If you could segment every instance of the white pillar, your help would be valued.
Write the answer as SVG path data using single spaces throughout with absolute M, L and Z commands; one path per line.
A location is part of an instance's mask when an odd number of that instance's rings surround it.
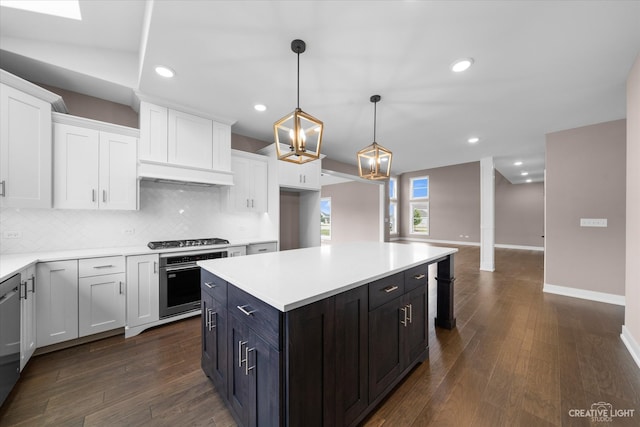
M 495 269 L 494 252 L 495 236 L 495 190 L 494 163 L 492 157 L 487 157 L 480 160 L 480 164 L 481 206 L 481 213 L 480 224 L 481 228 L 480 245 L 480 270 L 493 272 Z

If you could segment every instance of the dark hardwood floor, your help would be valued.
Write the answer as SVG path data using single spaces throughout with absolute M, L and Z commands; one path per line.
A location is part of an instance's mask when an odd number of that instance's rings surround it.
M 543 256 L 540 252 L 500 249 L 496 251 L 496 273 L 479 272 L 479 248 L 462 246 L 456 257 L 456 302 L 457 328 L 451 331 L 430 328 L 430 359 L 416 368 L 363 424 L 370 426 L 576 426 L 586 425 L 639 426 L 640 422 L 640 371 L 619 338 L 625 314 L 623 307 L 542 293 Z M 127 340 L 119 336 L 35 357 L 29 362 L 13 392 L 0 410 L 0 426 L 136 426 L 140 425 L 165 426 L 231 426 L 235 424 L 223 402 L 201 370 L 199 318 L 193 318 L 150 330 Z M 592 424 L 590 418 L 570 417 L 570 409 L 590 409 L 594 402 L 609 402 L 614 409 L 635 409 L 634 417 L 614 418 L 612 422 Z M 435 313 L 435 270 L 433 266 L 430 272 L 430 311 Z

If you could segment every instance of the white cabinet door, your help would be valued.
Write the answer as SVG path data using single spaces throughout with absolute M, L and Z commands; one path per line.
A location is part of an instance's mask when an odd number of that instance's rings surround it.
M 316 190 L 320 190 L 320 184 L 321 162 L 318 160 L 299 165 L 283 161 L 278 161 L 279 185 L 283 187 L 298 189 Z
M 168 108 L 162 107 L 145 102 L 141 102 L 140 107 L 140 136 L 139 159 L 161 162 L 167 162 L 168 148 L 167 142 L 168 130 Z
M 36 275 L 38 279 L 36 297 L 37 319 L 37 346 L 41 347 L 73 339 L 78 338 L 78 260 L 68 260 L 55 262 L 41 263 L 37 264 Z
M 79 337 L 85 336 L 123 327 L 125 323 L 125 273 L 119 273 L 79 278 L 78 288 L 79 299 L 78 312 Z
M 266 159 L 254 159 L 246 157 L 242 155 L 234 155 L 232 158 L 232 170 L 234 173 L 234 184 L 230 189 L 230 198 L 233 209 L 237 211 L 258 212 L 266 212 L 268 208 L 267 204 L 268 198 L 268 165 Z
M 51 104 L 0 83 L 0 207 L 46 208 L 50 208 L 52 203 L 51 185 L 52 173 L 51 122 Z
M 213 153 L 212 164 L 212 168 L 216 170 L 225 171 L 231 170 L 231 126 L 212 121 L 213 129 L 213 134 L 212 147 Z
M 54 123 L 54 207 L 66 209 L 97 209 L 99 197 L 99 131 L 64 124 Z
M 159 284 L 158 263 L 159 259 L 157 254 L 127 257 L 126 280 L 126 323 L 127 327 L 133 327 L 159 320 Z
M 60 123 L 54 123 L 54 207 L 65 209 L 108 209 L 135 210 L 137 206 L 136 145 L 138 140 L 134 137 L 121 135 Z
M 231 247 L 227 248 L 227 251 L 228 257 L 234 257 L 247 255 L 246 254 L 247 249 L 246 246 L 238 246 L 236 247 Z
M 21 272 L 22 291 L 21 292 L 21 336 L 20 340 L 21 344 L 20 355 L 20 370 L 22 371 L 33 354 L 37 346 L 36 339 L 36 285 L 35 266 L 32 266 Z
M 212 121 L 210 120 L 173 110 L 168 111 L 168 163 L 207 169 L 212 169 L 213 164 L 212 160 L 213 156 L 212 142 L 213 134 L 213 128 Z
M 137 139 L 134 137 L 104 132 L 100 132 L 100 151 L 99 174 L 100 198 L 99 205 L 101 209 L 135 210 L 137 206 L 137 200 L 136 151 Z

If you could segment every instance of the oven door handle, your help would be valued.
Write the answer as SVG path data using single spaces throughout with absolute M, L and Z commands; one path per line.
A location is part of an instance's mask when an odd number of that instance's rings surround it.
M 167 272 L 179 271 L 183 270 L 187 270 L 192 269 L 199 268 L 196 264 L 192 264 L 192 265 L 177 267 L 164 267 L 160 268 L 163 269 Z

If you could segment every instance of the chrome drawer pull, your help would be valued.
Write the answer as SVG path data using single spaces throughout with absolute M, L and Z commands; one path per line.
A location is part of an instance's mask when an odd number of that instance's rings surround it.
M 248 316 L 257 311 L 258 310 L 252 310 L 250 307 L 248 311 L 246 308 L 251 306 L 247 305 L 239 306 L 236 307 L 243 313 Z
M 412 304 L 408 304 L 406 307 L 406 309 L 405 313 L 409 312 L 408 313 L 406 317 L 406 321 L 407 319 L 408 323 L 412 323 Z
M 418 274 L 420 275 L 415 275 L 412 277 L 416 280 L 420 280 L 424 278 L 425 276 L 425 274 Z
M 394 285 L 390 285 L 383 289 L 385 293 L 390 293 L 398 289 L 398 286 Z
M 207 288 L 212 289 L 218 286 L 216 285 L 212 282 L 204 282 L 204 284 Z
M 111 264 L 112 265 L 105 265 L 95 266 L 92 268 L 96 269 L 111 268 L 115 266 Z
M 399 322 L 405 327 L 407 327 L 408 322 L 407 321 L 407 310 L 406 306 L 399 309 L 401 310 L 403 314 L 403 319 Z
M 210 309 L 207 309 L 207 326 L 209 331 L 217 327 L 217 323 L 218 322 L 214 323 L 214 318 L 218 319 L 217 318 L 217 312 L 214 311 Z
M 6 197 L 5 191 L 6 187 L 6 183 L 5 180 L 1 180 L 3 181 L 0 181 L 0 185 L 2 186 L 2 191 L 0 192 L 0 196 L 5 197 Z
M 258 250 L 260 252 L 266 252 L 267 250 L 267 248 L 263 248 Z

